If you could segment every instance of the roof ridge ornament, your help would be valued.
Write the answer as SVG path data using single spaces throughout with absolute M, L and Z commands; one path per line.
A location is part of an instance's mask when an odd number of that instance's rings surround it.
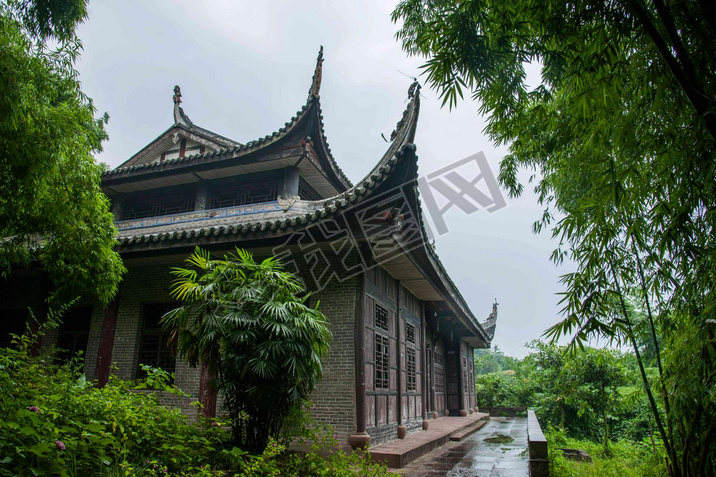
M 412 99 L 416 93 L 418 95 L 421 88 L 421 86 L 418 80 L 414 76 L 414 81 L 410 86 L 408 92 L 408 99 Z
M 321 45 L 317 59 L 314 73 L 310 90 L 309 89 L 308 102 L 314 97 L 320 97 L 320 90 L 322 75 L 323 51 L 323 46 Z
M 182 124 L 186 126 L 191 127 L 193 124 L 189 117 L 184 113 L 183 108 L 180 107 L 182 94 L 179 86 L 175 84 L 173 100 L 174 104 L 174 120 L 175 124 Z
M 417 79 L 413 77 L 414 81 L 409 88 L 408 93 L 408 100 L 412 102 L 418 99 L 421 86 Z M 394 130 L 391 132 L 390 139 L 391 142 L 395 140 L 398 134 L 403 127 L 406 119 L 409 116 L 410 108 L 409 106 L 404 112 L 402 117 L 397 124 Z M 384 141 L 385 139 L 384 135 L 383 137 Z
M 486 321 L 482 322 L 481 325 L 484 330 L 488 336 L 487 336 L 490 342 L 494 337 L 495 330 L 496 326 L 498 311 L 498 303 L 496 298 L 492 307 L 492 311 L 488 317 Z

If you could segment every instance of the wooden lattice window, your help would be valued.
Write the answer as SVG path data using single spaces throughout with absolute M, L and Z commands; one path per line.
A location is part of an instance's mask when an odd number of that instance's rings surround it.
M 416 391 L 416 352 L 414 348 L 407 348 L 406 353 L 406 373 L 407 391 Z
M 434 371 L 435 375 L 435 391 L 441 393 L 445 393 L 445 385 L 444 362 L 444 356 L 438 352 L 434 352 L 435 363 L 435 367 Z
M 278 194 L 278 181 L 245 182 L 217 187 L 214 190 L 211 205 L 212 209 L 269 202 L 277 200 Z
M 303 200 L 319 200 L 322 198 L 303 178 L 299 178 L 299 189 L 298 187 L 299 197 Z
M 124 210 L 124 220 L 131 220 L 189 212 L 194 210 L 196 194 L 194 191 L 186 191 L 167 194 L 152 194 L 127 200 Z
M 375 338 L 375 389 L 389 389 L 389 340 L 386 336 L 376 333 Z
M 160 324 L 160 320 L 162 316 L 178 306 L 175 304 L 151 304 L 144 306 L 144 318 L 138 364 L 148 365 L 154 367 L 159 368 L 170 373 L 175 372 L 175 351 L 170 339 L 170 331 L 163 328 Z M 140 369 L 138 372 L 138 377 L 144 377 L 144 372 Z
M 387 310 L 378 304 L 375 304 L 375 327 L 388 331 L 388 314 Z
M 406 338 L 407 342 L 413 344 L 413 346 L 416 342 L 415 335 L 415 328 L 414 326 L 410 324 L 406 324 Z

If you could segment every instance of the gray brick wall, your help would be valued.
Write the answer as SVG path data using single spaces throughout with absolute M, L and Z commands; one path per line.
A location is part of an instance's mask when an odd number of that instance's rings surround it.
M 336 433 L 342 445 L 347 445 L 347 437 L 356 430 L 355 369 L 354 338 L 355 321 L 356 279 L 351 278 L 342 282 L 332 280 L 327 287 L 312 297 L 320 301 L 320 309 L 329 319 L 333 339 L 329 356 L 323 362 L 323 379 L 311 397 L 314 404 L 313 417 L 320 422 L 331 425 Z

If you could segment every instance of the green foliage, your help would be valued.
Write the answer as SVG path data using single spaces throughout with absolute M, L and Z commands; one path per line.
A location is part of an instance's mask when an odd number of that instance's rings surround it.
M 221 260 L 211 260 L 209 253 L 198 249 L 187 259 L 188 268 L 176 268 L 173 295 L 184 302 L 183 306 L 167 314 L 163 319 L 164 326 L 177 330 L 179 354 L 195 366 L 203 361 L 214 376 L 213 387 L 222 394 L 231 419 L 234 439 L 238 447 L 261 453 L 271 437 L 277 438 L 288 418 L 298 412 L 322 376 L 321 359 L 328 353 L 330 337 L 327 320 L 319 310 L 308 305 L 309 296 L 297 297 L 303 291 L 301 282 L 271 257 L 258 264 L 251 254 L 240 249 Z
M 408 53 L 427 56 L 426 77 L 451 107 L 469 90 L 488 116 L 487 134 L 498 144 L 509 144 L 510 151 L 501 164 L 500 181 L 514 197 L 524 190 L 517 173 L 524 168 L 532 171 L 545 212 L 534 228 L 538 231 L 550 227 L 559 244 L 552 257 L 558 264 L 568 257 L 578 270 L 563 277 L 565 319 L 547 331 L 550 337 L 572 336 L 574 346 L 583 346 L 593 336 L 631 344 L 654 424 L 666 447 L 673 476 L 713 474 L 716 457 L 712 443 L 716 425 L 713 403 L 696 397 L 699 383 L 705 383 L 707 396 L 716 381 L 713 338 L 716 331 L 716 251 L 716 75 L 714 12 L 710 2 L 671 2 L 640 0 L 617 2 L 563 2 L 512 0 L 402 0 L 392 18 L 404 22 L 397 36 Z M 660 347 L 681 334 L 691 335 L 695 373 L 670 371 L 661 360 Z M 541 65 L 541 78 L 527 85 L 526 64 Z M 674 405 L 668 386 L 689 397 Z M 658 379 L 650 379 L 646 369 L 654 361 Z M 643 309 L 644 329 L 640 330 L 635 316 Z
M 348 453 L 341 448 L 335 435 L 327 427 L 319 426 L 303 437 L 302 442 L 311 449 L 306 453 L 292 453 L 286 451 L 286 446 L 270 439 L 262 454 L 247 457 L 236 477 L 262 477 L 285 476 L 324 477 L 344 476 L 349 477 L 382 477 L 390 474 L 390 470 L 384 465 L 372 462 L 370 454 L 362 451 L 357 451 Z
M 111 379 L 108 385 L 100 389 L 93 387 L 80 372 L 81 362 L 78 358 L 59 366 L 51 353 L 35 357 L 29 355 L 30 341 L 22 338 L 17 349 L 0 349 L 0 475 L 55 475 L 70 476 L 103 475 L 152 475 L 140 470 L 155 465 L 173 471 L 187 468 L 198 462 L 207 464 L 220 459 L 220 449 L 228 435 L 222 428 L 207 422 L 200 425 L 191 425 L 180 411 L 160 406 L 155 392 L 136 391 L 145 387 L 146 381 L 130 382 Z M 168 384 L 168 374 L 150 369 L 149 378 L 154 389 L 182 395 L 179 390 Z
M 591 441 L 569 438 L 564 435 L 563 431 L 552 429 L 546 433 L 549 444 L 550 476 L 555 477 L 574 477 L 578 476 L 593 477 L 611 476 L 642 477 L 665 476 L 667 471 L 664 465 L 664 453 L 656 450 L 649 441 L 636 442 L 623 440 L 611 444 L 609 453 L 605 453 L 603 447 Z M 579 449 L 586 451 L 592 459 L 592 462 L 571 461 L 562 456 L 560 448 Z
M 480 407 L 526 407 L 531 401 L 533 386 L 529 379 L 520 374 L 514 375 L 506 374 L 502 372 L 479 375 L 476 376 L 476 401 Z
M 606 453 L 608 450 L 610 421 L 614 420 L 620 397 L 618 388 L 636 380 L 636 376 L 627 370 L 620 355 L 613 350 L 586 348 L 577 351 L 533 341 L 531 347 L 536 350 L 527 357 L 536 368 L 539 383 L 544 391 L 537 401 L 541 416 L 548 416 L 547 420 L 552 423 L 558 422 L 560 427 L 568 427 L 574 435 L 595 439 L 600 435 Z
M 328 428 L 304 419 L 296 429 L 304 446 L 311 451 L 303 454 L 288 452 L 285 445 L 272 439 L 262 453 L 252 454 L 232 445 L 225 423 L 214 420 L 202 420 L 193 424 L 177 409 L 171 409 L 159 404 L 157 393 L 171 393 L 187 400 L 187 395 L 169 383 L 172 376 L 162 370 L 144 366 L 148 378 L 130 382 L 113 378 L 101 389 L 93 387 L 80 372 L 82 365 L 80 357 L 59 365 L 53 352 L 34 357 L 30 354 L 34 341 L 24 336 L 16 338 L 14 348 L 0 349 L 0 476 L 53 475 L 64 476 L 159 477 L 284 476 L 300 475 L 305 477 L 366 476 L 382 477 L 390 472 L 385 466 L 373 463 L 368 453 L 347 453 L 340 448 L 337 438 Z M 40 329 L 40 335 L 51 325 L 46 324 Z
M 92 157 L 107 137 L 104 127 L 108 116 L 96 120 L 91 101 L 82 93 L 77 73 L 73 68 L 82 46 L 73 31 L 86 15 L 86 0 L 74 0 L 65 2 L 34 0 L 14 0 L 0 3 L 0 124 L 0 238 L 0 272 L 6 277 L 16 265 L 25 266 L 38 259 L 55 287 L 55 299 L 62 303 L 82 293 L 93 294 L 105 302 L 111 299 L 125 270 L 114 248 L 116 231 L 106 198 L 100 188 L 101 168 Z
M 483 374 L 506 371 L 517 371 L 520 365 L 520 361 L 518 359 L 505 355 L 495 344 L 494 349 L 475 349 L 474 356 L 475 370 L 476 374 Z

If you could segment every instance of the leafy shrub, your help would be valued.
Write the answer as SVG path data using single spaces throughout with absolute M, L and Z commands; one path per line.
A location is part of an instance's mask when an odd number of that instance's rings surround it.
M 529 403 L 531 390 L 525 380 L 519 376 L 498 372 L 476 376 L 476 401 L 482 407 L 520 407 L 525 406 Z
M 667 474 L 662 446 L 653 444 L 649 441 L 636 442 L 625 440 L 610 443 L 608 453 L 604 449 L 603 444 L 587 440 L 580 440 L 567 437 L 564 430 L 556 430 L 551 428 L 546 434 L 549 445 L 550 475 L 554 477 L 570 477 L 574 476 L 597 477 L 616 475 L 627 477 L 653 477 Z M 592 462 L 571 461 L 563 457 L 559 448 L 567 448 L 582 449 L 590 455 Z
M 145 477 L 295 476 L 314 477 L 343 476 L 384 476 L 390 472 L 385 466 L 373 463 L 367 453 L 347 453 L 339 447 L 337 439 L 330 429 L 315 424 L 305 417 L 297 416 L 295 425 L 280 442 L 271 440 L 263 453 L 254 456 L 237 447 L 229 448 L 230 435 L 218 421 L 189 422 L 180 411 L 159 405 L 155 390 L 187 396 L 169 383 L 170 374 L 146 366 L 147 378 L 129 383 L 113 377 L 101 390 L 92 386 L 81 372 L 81 360 L 77 358 L 65 364 L 58 364 L 52 352 L 33 358 L 28 351 L 31 345 L 27 337 L 16 340 L 17 348 L 0 349 L 0 476 L 31 475 Z M 311 452 L 300 454 L 287 451 L 287 443 L 299 434 Z
M 199 462 L 208 463 L 220 450 L 221 443 L 229 436 L 222 428 L 207 422 L 197 425 L 191 424 L 180 411 L 159 405 L 156 393 L 136 391 L 149 387 L 179 394 L 180 390 L 168 384 L 169 373 L 150 369 L 148 379 L 136 383 L 113 379 L 102 389 L 94 388 L 80 372 L 81 362 L 77 358 L 65 364 L 56 364 L 52 353 L 33 358 L 28 352 L 29 341 L 23 338 L 18 341 L 19 349 L 0 349 L 0 475 L 98 475 L 118 469 L 127 470 L 120 475 L 134 475 L 137 465 L 153 463 L 169 470 L 177 470 Z
M 296 476 L 311 477 L 382 477 L 390 474 L 390 470 L 384 465 L 372 462 L 369 452 L 357 451 L 348 453 L 341 448 L 336 436 L 325 426 L 317 426 L 308 437 L 303 437 L 303 442 L 310 445 L 310 452 L 304 453 L 286 452 L 286 446 L 272 440 L 261 455 L 255 456 L 249 456 L 241 473 L 235 475 L 242 477 Z
M 253 452 L 263 452 L 270 438 L 277 439 L 288 420 L 304 404 L 322 376 L 321 359 L 327 355 L 331 336 L 327 319 L 318 309 L 318 303 L 313 307 L 309 306 L 302 282 L 272 257 L 257 263 L 251 253 L 237 248 L 235 253 L 226 255 L 223 260 L 211 260 L 209 252 L 197 248 L 187 260 L 188 268 L 173 268 L 176 278 L 171 294 L 184 305 L 164 315 L 162 323 L 165 328 L 177 330 L 179 355 L 195 367 L 204 362 L 213 377 L 212 385 L 224 399 L 224 405 L 230 416 L 234 443 Z M 247 413 L 252 419 L 239 419 Z

